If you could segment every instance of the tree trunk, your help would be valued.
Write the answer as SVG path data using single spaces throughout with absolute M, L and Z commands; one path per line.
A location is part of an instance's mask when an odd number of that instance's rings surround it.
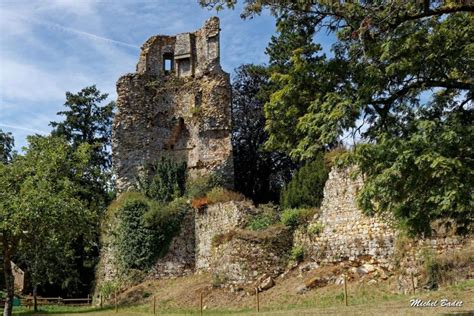
M 33 288 L 33 298 L 34 312 L 38 312 L 37 303 L 37 284 L 35 284 Z
M 11 316 L 12 314 L 13 303 L 14 295 L 14 279 L 12 271 L 11 255 L 11 249 L 8 244 L 9 242 L 5 232 L 3 234 L 3 264 L 6 292 L 7 292 L 4 309 L 3 316 Z

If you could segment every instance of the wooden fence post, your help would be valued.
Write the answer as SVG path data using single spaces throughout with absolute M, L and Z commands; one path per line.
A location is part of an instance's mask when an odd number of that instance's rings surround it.
M 348 301 L 347 286 L 347 279 L 345 274 L 343 275 L 344 277 L 344 294 L 345 306 L 348 306 Z
M 414 275 L 412 271 L 411 273 L 411 277 L 412 291 L 414 295 L 415 293 L 415 288 Z
M 203 294 L 201 291 L 200 296 L 200 315 L 203 315 Z
M 255 288 L 256 294 L 256 308 L 258 314 L 259 311 L 259 293 L 258 288 L 259 287 Z
M 102 310 L 103 305 L 103 301 L 102 294 L 100 294 L 99 297 L 99 304 L 101 305 L 99 305 Z
M 117 290 L 115 290 L 115 310 L 116 314 L 118 311 L 118 307 L 117 294 Z
M 154 294 L 153 299 L 153 313 L 155 316 L 156 312 L 156 297 Z

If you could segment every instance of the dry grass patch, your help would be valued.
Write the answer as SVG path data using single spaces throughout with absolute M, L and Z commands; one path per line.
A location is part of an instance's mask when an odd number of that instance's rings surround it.
M 206 195 L 209 204 L 223 203 L 231 201 L 241 201 L 245 200 L 245 196 L 243 194 L 233 191 L 220 187 L 216 187 L 209 191 Z

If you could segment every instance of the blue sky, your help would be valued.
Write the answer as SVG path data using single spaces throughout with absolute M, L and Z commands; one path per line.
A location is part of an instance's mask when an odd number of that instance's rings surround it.
M 233 69 L 243 63 L 263 63 L 267 61 L 264 51 L 271 36 L 275 33 L 274 19 L 267 14 L 251 20 L 240 20 L 239 11 L 224 10 L 218 13 L 199 8 L 196 0 L 40 0 L 36 1 L 2 0 L 0 4 L 0 129 L 14 134 L 17 150 L 26 145 L 25 136 L 36 133 L 45 134 L 50 132 L 49 121 L 60 120 L 56 113 L 62 110 L 66 91 L 76 92 L 86 86 L 94 84 L 103 92 L 109 93 L 109 100 L 116 99 L 115 82 L 123 73 L 134 72 L 141 44 L 153 34 L 173 34 L 194 30 L 200 27 L 209 16 L 216 15 L 221 18 L 221 62 L 225 70 L 232 73 Z

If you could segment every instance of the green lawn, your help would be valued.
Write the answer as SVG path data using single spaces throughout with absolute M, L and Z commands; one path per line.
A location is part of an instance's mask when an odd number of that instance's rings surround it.
M 333 291 L 317 290 L 310 296 L 302 300 L 297 304 L 268 304 L 261 308 L 259 315 L 340 315 L 348 316 L 353 315 L 474 315 L 474 280 L 469 280 L 432 292 L 424 292 L 416 295 L 390 294 L 383 293 L 380 288 L 363 288 L 349 296 L 350 307 L 344 306 L 343 297 L 340 292 Z M 153 315 L 152 305 L 148 303 L 134 306 L 119 306 L 117 313 L 113 306 L 101 309 L 88 306 L 79 307 L 65 306 L 40 306 L 40 311 L 37 315 L 47 314 L 64 315 L 84 314 L 102 316 Z M 463 308 L 416 308 L 410 307 L 410 300 L 415 297 L 425 300 L 447 298 L 451 300 L 464 300 Z M 168 302 L 157 302 L 156 307 L 157 315 L 200 315 L 199 309 L 182 309 L 168 307 Z M 255 310 L 247 308 L 230 310 L 213 308 L 212 310 L 204 310 L 203 315 L 227 315 L 231 314 L 246 315 L 256 315 Z M 14 315 L 24 315 L 35 314 L 30 310 L 23 307 L 14 307 Z

